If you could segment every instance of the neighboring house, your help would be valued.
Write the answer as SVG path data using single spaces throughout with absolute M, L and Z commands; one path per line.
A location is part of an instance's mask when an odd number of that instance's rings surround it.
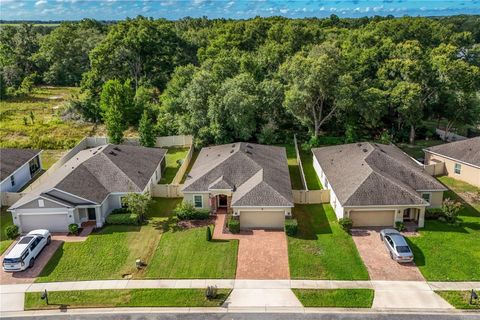
M 112 210 L 124 206 L 122 199 L 127 194 L 132 192 L 141 193 L 151 190 L 151 185 L 159 182 L 165 163 L 164 157 L 167 150 L 126 145 L 114 145 L 110 144 L 84 150 L 79 152 L 54 172 L 41 184 L 10 207 L 15 225 L 19 226 L 22 232 L 27 232 L 35 229 L 44 228 L 54 232 L 63 232 L 68 231 L 68 225 L 74 223 L 78 225 L 88 221 L 95 221 L 97 227 L 104 225 L 105 219 Z
M 285 148 L 240 142 L 203 148 L 200 152 L 187 178 L 183 188 L 184 200 L 192 202 L 196 208 L 206 208 L 216 212 L 222 210 L 232 212 L 234 216 L 239 216 L 241 229 L 255 228 L 280 229 L 284 227 L 285 216 L 291 216 L 291 209 L 294 205 L 286 154 Z
M 42 168 L 41 155 L 41 150 L 28 149 L 2 148 L 0 151 L 0 178 L 1 182 L 0 187 L 0 192 L 16 192 L 28 183 L 36 174 L 40 172 Z
M 444 164 L 443 173 L 453 178 L 461 180 L 476 186 L 480 186 L 480 137 L 472 138 L 471 139 L 448 143 L 424 149 L 425 155 L 425 164 L 428 165 L 442 163 Z
M 424 216 L 426 207 L 440 207 L 443 200 L 443 193 L 447 189 L 434 178 L 424 172 L 422 167 L 397 147 L 393 145 L 386 145 L 371 143 L 355 143 L 349 144 L 313 149 L 315 170 L 325 188 L 330 190 L 330 202 L 335 211 L 337 218 L 350 217 L 353 221 L 354 226 L 394 226 L 396 221 L 413 221 L 420 227 L 424 227 Z

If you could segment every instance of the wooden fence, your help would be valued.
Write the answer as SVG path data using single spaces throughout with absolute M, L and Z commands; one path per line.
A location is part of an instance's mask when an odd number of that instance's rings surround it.
M 439 163 L 434 163 L 427 165 L 425 165 L 423 166 L 426 173 L 432 176 L 437 176 L 445 174 L 445 163 L 441 162 L 437 162 Z
M 0 195 L 1 206 L 10 206 L 12 205 L 25 195 L 25 193 L 9 192 L 2 192 Z
M 294 203 L 299 204 L 312 204 L 329 203 L 330 199 L 330 194 L 329 190 L 292 190 L 293 193 Z
M 182 164 L 178 170 L 171 184 L 180 184 L 193 156 L 194 150 L 194 148 L 192 144 Z
M 182 188 L 183 188 L 183 184 L 154 184 L 156 185 L 152 185 L 151 192 L 151 196 L 154 197 L 175 198 L 183 197 Z
M 296 135 L 294 135 L 294 143 L 296 154 L 297 161 L 299 168 L 302 184 L 304 189 L 307 190 L 309 190 L 308 189 L 304 172 L 302 163 L 298 146 L 298 141 L 297 143 Z

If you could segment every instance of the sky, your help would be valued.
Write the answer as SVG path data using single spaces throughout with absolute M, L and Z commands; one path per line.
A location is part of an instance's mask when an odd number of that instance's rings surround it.
M 78 20 L 84 18 L 92 18 L 102 20 L 117 20 L 140 15 L 156 18 L 178 19 L 188 16 L 192 17 L 227 18 L 239 19 L 260 16 L 283 16 L 292 18 L 311 17 L 327 17 L 333 14 L 343 17 L 359 17 L 376 15 L 413 16 L 432 16 L 462 14 L 480 14 L 480 0 L 451 0 L 447 1 L 427 0 L 418 1 L 410 0 L 343 0 L 331 1 L 309 0 L 139 0 L 135 1 L 129 0 L 0 0 L 0 20 Z

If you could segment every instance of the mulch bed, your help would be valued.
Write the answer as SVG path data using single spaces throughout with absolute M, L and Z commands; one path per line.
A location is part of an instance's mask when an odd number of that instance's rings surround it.
M 213 218 L 208 218 L 210 219 L 202 220 L 182 220 L 178 222 L 177 221 L 177 226 L 183 229 L 187 229 L 203 227 L 214 224 L 215 219 Z

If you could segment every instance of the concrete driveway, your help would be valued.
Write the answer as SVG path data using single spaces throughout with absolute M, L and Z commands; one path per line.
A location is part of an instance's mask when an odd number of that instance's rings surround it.
M 387 249 L 382 241 L 381 241 L 379 232 L 382 228 L 360 228 L 351 230 L 352 237 L 356 245 L 360 255 L 369 273 L 371 280 L 398 280 L 421 281 L 425 281 L 417 266 L 413 263 L 404 264 L 400 264 L 391 259 Z
M 13 273 L 0 270 L 0 285 L 12 284 L 33 283 L 48 262 L 59 247 L 63 242 L 59 240 L 53 240 L 49 245 L 45 247 L 37 258 L 35 262 L 34 267 L 21 272 L 17 272 Z M 3 257 L 10 249 L 9 247 L 2 256 L 0 256 L 1 261 L 3 261 Z M 14 242 L 12 245 L 16 244 Z

